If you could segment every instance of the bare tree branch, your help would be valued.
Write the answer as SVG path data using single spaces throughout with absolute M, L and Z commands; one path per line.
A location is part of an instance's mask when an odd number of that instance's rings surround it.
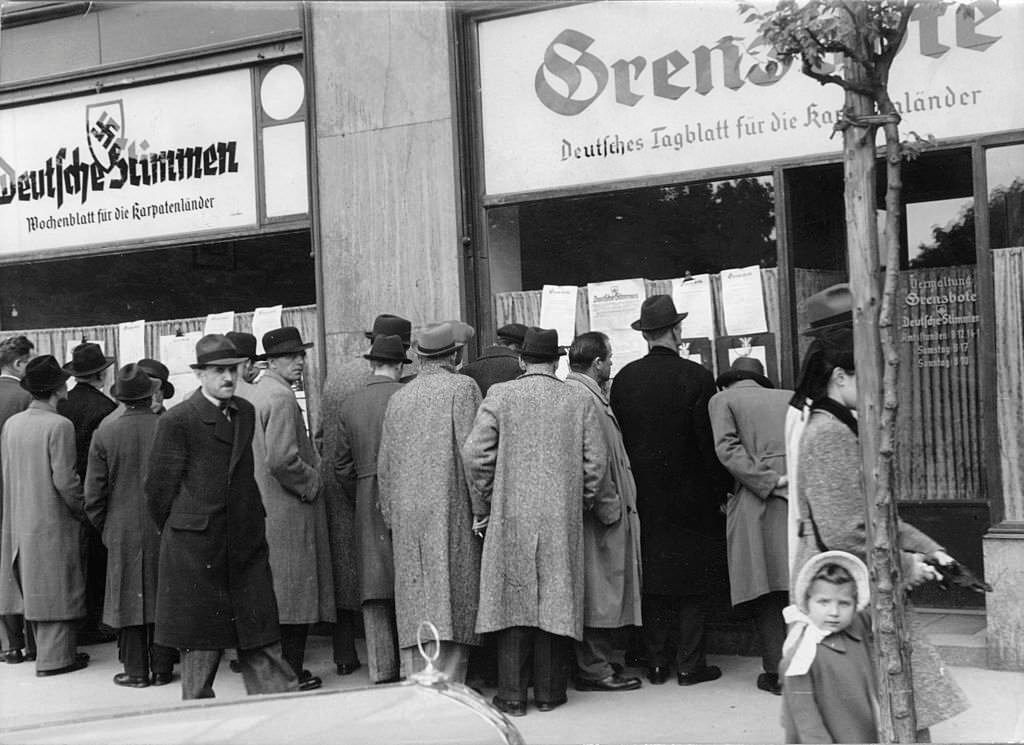
M 854 92 L 859 94 L 874 97 L 874 90 L 871 86 L 859 84 L 836 75 L 821 73 L 812 69 L 809 60 L 803 59 L 802 73 L 817 81 L 822 85 L 831 84 L 837 85 L 847 91 Z

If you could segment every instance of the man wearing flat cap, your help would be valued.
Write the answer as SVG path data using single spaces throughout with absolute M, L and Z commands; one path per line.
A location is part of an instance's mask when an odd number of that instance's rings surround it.
M 214 698 L 213 682 L 224 649 L 236 648 L 245 686 L 249 694 L 297 690 L 297 676 L 282 656 L 277 604 L 269 561 L 264 511 L 254 474 L 252 441 L 256 418 L 252 403 L 234 396 L 238 365 L 245 359 L 225 336 L 211 333 L 197 341 L 195 370 L 201 386 L 188 398 L 159 418 L 145 488 L 149 513 L 162 533 L 160 548 L 155 643 L 181 650 L 183 699 Z
M 763 673 L 757 679 L 756 687 L 778 696 L 782 691 L 778 671 L 786 629 L 781 610 L 788 604 L 789 568 L 787 545 L 788 479 L 786 473 L 785 422 L 792 391 L 777 389 L 765 375 L 762 363 L 757 358 L 740 356 L 716 381 L 719 391 L 708 402 L 717 456 L 736 481 L 726 506 L 726 531 L 728 566 L 732 606 L 749 608 L 753 616 L 762 652 Z
M 331 551 L 337 619 L 335 625 L 333 641 L 333 657 L 338 675 L 349 675 L 361 667 L 355 647 L 355 614 L 361 612 L 361 605 L 355 548 L 356 535 L 354 505 L 346 496 L 335 478 L 333 465 L 325 458 L 322 467 Z M 366 360 L 360 355 L 329 369 L 321 394 L 320 413 L 314 428 L 314 440 L 322 452 L 336 452 L 338 448 L 340 406 L 349 393 L 361 388 L 366 378 Z M 393 314 L 380 314 L 375 319 L 370 330 L 363 333 L 370 343 L 379 336 L 398 335 L 404 348 L 408 349 L 411 342 L 411 321 Z M 409 375 L 402 382 L 412 379 Z
M 524 324 L 512 323 L 503 326 L 497 330 L 497 343 L 489 347 L 474 361 L 465 365 L 459 372 L 472 378 L 477 382 L 482 396 L 486 396 L 491 385 L 512 380 L 520 375 L 519 354 L 527 328 Z
M 458 326 L 448 322 L 423 328 L 413 349 L 420 362 L 420 374 L 391 397 L 384 419 L 377 469 L 380 490 L 379 501 L 384 520 L 393 532 L 396 610 L 403 671 L 407 675 L 418 671 L 424 664 L 417 650 L 417 631 L 422 620 L 429 620 L 439 629 L 440 649 L 435 666 L 457 682 L 465 682 L 470 648 L 481 642 L 475 631 L 480 547 L 472 532 L 473 520 L 461 451 L 481 399 L 475 381 L 454 373 L 464 344 Z
M 342 401 L 336 421 L 337 435 L 331 438 L 334 449 L 324 451 L 324 458 L 332 467 L 335 478 L 349 501 L 354 505 L 356 532 L 356 562 L 370 680 L 375 683 L 391 682 L 401 677 L 395 611 L 395 575 L 391 533 L 381 515 L 378 496 L 377 460 L 385 411 L 391 398 L 401 387 L 400 379 L 403 365 L 409 362 L 401 339 L 398 335 L 376 336 L 365 358 L 369 361 L 363 387 L 355 390 Z
M 533 670 L 534 702 L 540 711 L 550 711 L 566 702 L 569 639 L 583 640 L 585 586 L 583 516 L 607 488 L 607 447 L 592 397 L 554 376 L 559 356 L 563 355 L 554 330 L 528 329 L 521 352 L 524 372 L 517 380 L 493 385 L 482 403 L 462 451 L 466 462 L 475 526 L 485 536 L 481 561 L 480 600 L 476 629 L 478 633 L 497 632 L 499 690 L 494 705 L 514 717 L 526 714 L 529 668 Z
M 85 575 L 82 563 L 82 525 L 85 521 L 82 487 L 75 469 L 75 434 L 72 422 L 57 413 L 57 403 L 67 395 L 68 372 L 60 367 L 53 355 L 41 355 L 28 362 L 21 385 L 34 399 L 26 410 L 8 418 L 0 437 L 0 459 L 3 463 L 3 490 L 11 508 L 3 516 L 10 529 L 4 533 L 12 540 L 4 546 L 3 568 L 3 613 L 22 613 L 32 627 L 37 646 L 36 675 L 43 677 L 77 671 L 87 666 L 88 656 L 77 652 L 79 624 L 86 613 Z
M 103 420 L 117 408 L 116 404 L 102 392 L 105 371 L 116 361 L 113 357 L 106 357 L 97 343 L 83 343 L 74 348 L 71 361 L 63 367 L 77 382 L 65 399 L 58 403 L 58 412 L 72 421 L 76 436 L 76 471 L 83 484 L 86 474 L 89 449 L 93 434 Z M 107 553 L 98 532 L 91 524 L 86 526 L 86 593 L 87 613 L 80 640 L 84 644 L 112 641 L 115 637 L 100 628 L 105 588 Z
M 284 327 L 266 332 L 262 339 L 267 367 L 251 395 L 256 417 L 253 445 L 255 476 L 267 514 L 267 538 L 281 625 L 281 641 L 284 656 L 299 678 L 300 691 L 320 688 L 321 679 L 302 667 L 310 624 L 335 621 L 333 584 L 325 502 L 321 499 L 322 483 L 319 457 L 313 447 L 292 386 L 300 381 L 304 370 L 307 351 L 314 344 L 304 342 L 297 327 Z
M 128 364 L 118 371 L 113 390 L 114 395 L 125 408 L 120 416 L 98 428 L 92 438 L 85 486 L 85 511 L 91 523 L 101 534 L 108 553 L 106 588 L 103 623 L 118 630 L 120 655 L 125 670 L 112 678 L 115 685 L 138 688 L 171 683 L 175 651 L 154 643 L 160 532 L 149 514 L 145 499 L 144 482 L 159 419 L 152 406 L 154 396 L 159 394 L 162 382 L 138 364 Z
M 650 683 L 663 684 L 668 678 L 670 665 L 674 665 L 679 685 L 685 686 L 720 678 L 720 668 L 705 664 L 705 606 L 708 589 L 708 536 L 717 525 L 716 516 L 730 479 L 715 455 L 707 404 L 715 392 L 713 376 L 702 365 L 680 358 L 681 322 L 686 313 L 678 313 L 670 295 L 653 295 L 642 303 L 641 316 L 631 327 L 644 335 L 649 349 L 648 355 L 625 366 L 615 377 L 609 400 L 619 423 L 637 487 L 637 505 L 640 519 L 643 572 L 643 633 Z

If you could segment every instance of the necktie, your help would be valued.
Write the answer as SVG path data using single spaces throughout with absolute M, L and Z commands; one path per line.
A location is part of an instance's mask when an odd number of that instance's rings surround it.
M 222 402 L 220 405 L 221 412 L 230 423 L 231 420 L 231 414 L 230 407 L 228 402 Z

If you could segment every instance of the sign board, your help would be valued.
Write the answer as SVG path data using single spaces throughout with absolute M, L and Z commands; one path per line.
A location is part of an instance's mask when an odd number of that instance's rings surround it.
M 253 111 L 251 73 L 246 69 L 2 110 L 0 118 L 0 256 L 87 245 L 129 241 L 253 225 L 257 222 Z
M 631 0 L 581 4 L 486 21 L 479 23 L 480 77 L 486 193 L 492 196 L 838 152 L 842 139 L 830 137 L 844 98 L 838 86 L 823 86 L 800 73 L 799 62 L 781 66 L 732 2 Z M 1024 127 L 1024 99 L 1018 92 L 1024 73 L 1024 3 L 972 3 L 972 13 L 961 13 L 955 5 L 917 7 L 892 71 L 889 91 L 903 118 L 902 131 L 945 138 Z

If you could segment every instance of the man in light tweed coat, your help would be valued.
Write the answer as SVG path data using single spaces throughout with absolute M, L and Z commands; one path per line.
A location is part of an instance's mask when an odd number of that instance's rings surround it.
M 535 704 L 540 711 L 549 711 L 566 702 L 568 639 L 582 640 L 584 613 L 584 566 L 583 513 L 591 507 L 607 476 L 607 448 L 591 395 L 567 385 L 553 375 L 560 355 L 555 330 L 529 329 L 521 352 L 525 373 L 516 380 L 492 386 L 482 404 L 462 453 L 468 469 L 476 528 L 485 531 L 477 628 L 478 633 L 497 632 L 499 688 L 493 704 L 503 712 L 519 717 L 526 712 L 528 673 L 532 659 Z
M 407 675 L 424 666 L 416 648 L 419 623 L 429 621 L 438 629 L 441 646 L 435 665 L 453 680 L 465 683 L 470 647 L 481 642 L 475 631 L 481 547 L 472 532 L 472 512 L 460 449 L 469 433 L 481 396 L 473 379 L 454 373 L 463 345 L 455 338 L 463 329 L 451 321 L 423 329 L 413 349 L 421 364 L 418 376 L 392 395 L 385 414 L 377 465 L 380 510 L 391 530 L 394 559 L 396 610 L 403 671 Z

